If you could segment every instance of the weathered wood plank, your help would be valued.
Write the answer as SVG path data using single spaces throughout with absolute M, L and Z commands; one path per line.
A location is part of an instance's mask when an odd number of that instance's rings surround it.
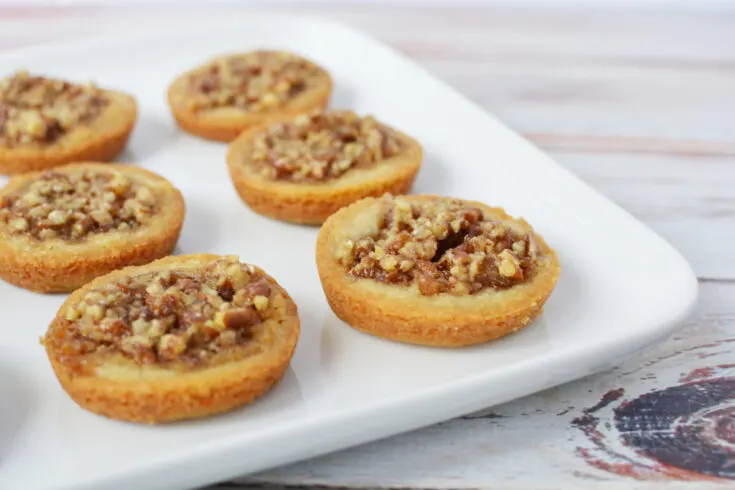
M 735 241 L 735 191 L 735 157 L 696 157 L 649 155 L 559 152 L 551 151 L 556 160 L 667 239 L 689 260 L 698 276 L 706 278 L 735 279 L 735 257 L 732 246 Z
M 317 13 L 342 20 L 367 31 L 420 61 L 429 69 L 536 142 L 548 148 L 613 151 L 661 152 L 679 154 L 735 154 L 735 114 L 727 109 L 735 104 L 735 93 L 730 89 L 735 83 L 735 16 L 712 13 L 597 11 L 499 9 L 430 7 L 426 8 L 385 6 L 360 8 L 333 6 L 323 7 L 262 7 L 258 10 Z M 51 12 L 53 19 L 37 19 L 38 29 L 27 30 L 17 20 L 9 21 L 0 13 L 0 47 L 64 38 L 129 31 L 134 24 L 136 32 L 159 28 L 164 14 L 167 26 L 181 25 L 201 16 L 202 9 L 150 9 L 143 18 L 133 9 L 114 9 L 115 24 L 103 20 L 111 16 L 108 9 L 94 9 L 86 14 L 96 21 L 80 20 L 80 13 L 72 11 L 66 21 L 57 20 L 58 11 Z M 245 19 L 251 10 L 223 6 L 207 9 L 207 17 L 213 21 L 240 15 Z
M 455 8 L 440 6 L 411 7 L 387 6 L 381 11 L 372 7 L 341 6 L 326 9 L 321 7 L 303 8 L 318 13 L 324 13 L 358 26 L 402 47 L 413 56 L 431 59 L 448 59 L 458 61 L 535 61 L 546 63 L 552 61 L 587 62 L 620 66 L 679 66 L 684 68 L 719 67 L 732 68 L 735 55 L 730 47 L 735 37 L 732 27 L 735 17 L 733 12 L 662 9 L 617 8 L 608 4 L 597 8 L 546 6 L 537 5 L 532 8 L 500 7 L 496 6 Z M 417 40 L 416 32 L 421 32 L 426 35 Z
M 735 41 L 735 11 L 615 8 L 561 8 L 554 6 L 523 8 L 490 6 L 440 5 L 353 4 L 288 2 L 283 3 L 253 2 L 246 6 L 221 3 L 203 7 L 190 4 L 178 5 L 175 10 L 164 4 L 145 6 L 65 6 L 61 8 L 47 7 L 0 7 L 0 21 L 22 21 L 31 19 L 40 24 L 45 20 L 60 18 L 108 20 L 113 17 L 122 24 L 105 22 L 112 29 L 124 29 L 134 20 L 141 28 L 160 26 L 161 18 L 174 23 L 190 21 L 193 14 L 214 20 L 241 16 L 246 23 L 248 13 L 260 11 L 296 14 L 305 13 L 337 19 L 374 34 L 387 42 L 401 45 L 414 57 L 471 61 L 498 61 L 501 56 L 513 62 L 524 59 L 545 61 L 558 59 L 612 64 L 675 65 L 683 68 L 712 67 L 733 67 L 735 56 L 731 47 Z M 87 22 L 87 30 L 108 31 L 99 28 L 99 22 Z M 142 7 L 147 15 L 140 15 Z
M 549 147 L 562 144 L 567 147 L 615 149 L 673 153 L 714 153 L 735 154 L 735 114 L 727 108 L 735 106 L 735 70 L 687 70 L 677 67 L 615 66 L 597 65 L 592 62 L 561 63 L 506 60 L 479 62 L 425 60 L 423 64 L 518 131 L 529 135 L 539 143 Z
M 537 489 L 540 475 L 549 483 L 548 488 L 632 488 L 633 480 L 625 477 L 622 467 L 601 468 L 592 456 L 585 458 L 583 449 L 595 450 L 596 444 L 576 420 L 600 402 L 603 394 L 619 389 L 620 402 L 637 397 L 651 390 L 660 390 L 677 384 L 694 370 L 734 361 L 728 341 L 735 341 L 735 307 L 731 300 L 735 291 L 735 284 L 702 283 L 702 298 L 696 312 L 685 328 L 665 342 L 635 356 L 612 371 L 596 375 L 473 415 L 414 432 L 239 480 L 242 484 L 297 485 L 398 488 L 407 487 Z M 638 479 L 649 483 L 634 488 L 661 488 L 660 482 L 675 482 L 681 479 L 655 468 L 647 474 L 642 468 Z M 613 421 L 613 414 L 600 409 L 595 415 L 600 418 L 600 429 L 605 437 L 604 444 L 615 446 L 617 432 L 604 426 Z M 700 481 L 687 488 L 707 489 L 724 487 Z M 613 465 L 617 458 L 602 451 L 599 457 Z

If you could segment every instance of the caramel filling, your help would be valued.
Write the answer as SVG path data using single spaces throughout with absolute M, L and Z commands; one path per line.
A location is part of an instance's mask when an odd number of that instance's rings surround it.
M 189 109 L 196 110 L 230 106 L 252 112 L 267 112 L 281 107 L 308 89 L 313 88 L 324 72 L 314 64 L 297 56 L 280 52 L 258 51 L 242 55 L 234 55 L 220 59 L 199 70 L 190 76 L 189 81 L 190 90 Z
M 401 150 L 400 140 L 391 131 L 380 125 L 371 117 L 361 118 L 350 112 L 329 112 L 309 115 L 302 115 L 290 122 L 273 125 L 266 131 L 255 136 L 253 146 L 252 161 L 261 167 L 263 175 L 272 179 L 299 182 L 320 182 L 338 178 L 352 169 L 370 167 L 383 160 L 396 156 Z
M 401 197 L 386 197 L 381 226 L 377 234 L 342 243 L 337 258 L 348 274 L 357 278 L 367 278 L 386 283 L 408 285 L 416 283 L 421 294 L 429 296 L 444 293 L 456 295 L 471 295 L 488 289 L 503 290 L 522 283 L 532 274 L 539 255 L 538 248 L 531 234 L 520 234 L 505 223 L 487 218 L 481 209 L 468 206 L 459 201 L 439 200 L 414 204 Z
M 103 91 L 92 86 L 77 85 L 64 81 L 29 75 L 27 72 L 19 72 L 10 77 L 0 80 L 0 145 L 11 147 L 31 143 L 51 143 L 78 126 L 91 123 L 109 102 Z
M 269 318 L 279 319 L 283 314 L 283 296 L 272 288 L 266 278 L 249 265 L 242 264 L 235 258 L 223 258 L 197 270 L 153 272 L 131 277 L 90 291 L 79 303 L 67 309 L 61 327 L 55 329 L 51 340 L 62 346 L 60 360 L 70 365 L 80 362 L 80 357 L 102 353 L 118 353 L 142 365 L 181 363 L 189 367 L 211 361 L 223 352 L 252 342 L 255 329 Z
M 156 211 L 156 198 L 148 187 L 132 181 L 121 173 L 113 171 L 84 171 L 77 173 L 64 173 L 56 171 L 49 171 L 17 193 L 0 197 L 0 225 L 12 234 L 29 236 L 37 240 L 60 239 L 68 241 L 79 241 L 89 236 L 114 230 L 125 231 L 133 230 L 145 224 Z

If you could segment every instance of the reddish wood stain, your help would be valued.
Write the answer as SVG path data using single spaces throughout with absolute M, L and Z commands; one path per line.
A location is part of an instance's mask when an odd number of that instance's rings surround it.
M 679 381 L 683 383 L 689 382 L 710 377 L 714 374 L 714 368 L 710 367 L 696 368 L 686 375 L 681 377 Z

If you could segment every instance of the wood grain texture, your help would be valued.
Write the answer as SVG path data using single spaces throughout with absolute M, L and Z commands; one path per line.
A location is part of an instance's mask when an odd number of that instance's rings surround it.
M 621 363 L 619 368 L 491 409 L 408 434 L 213 487 L 221 489 L 310 488 L 491 488 L 495 489 L 580 488 L 675 488 L 700 489 L 732 487 L 733 480 L 687 482 L 691 474 L 674 471 L 619 444 L 615 408 L 652 390 L 658 391 L 719 373 L 734 361 L 729 343 L 735 336 L 735 225 L 735 110 L 735 16 L 731 13 L 649 10 L 547 9 L 376 5 L 300 5 L 256 7 L 261 10 L 324 15 L 362 29 L 406 54 L 551 153 L 563 165 L 664 236 L 689 259 L 701 280 L 701 299 L 695 315 L 677 335 Z M 0 49 L 91 35 L 153 31 L 164 22 L 175 27 L 203 17 L 210 21 L 241 16 L 246 23 L 249 10 L 230 5 L 217 5 L 204 10 L 191 7 L 80 8 L 0 9 Z
M 715 352 L 722 358 L 732 358 L 726 345 L 696 349 L 717 339 L 735 338 L 735 316 L 731 299 L 735 291 L 735 284 L 703 284 L 702 288 L 702 300 L 687 326 L 667 342 L 633 356 L 613 370 L 558 387 L 503 405 L 425 429 L 243 479 L 238 482 L 256 488 L 260 485 L 287 485 L 402 488 L 482 488 L 486 489 L 591 488 L 615 489 L 644 488 L 671 488 L 708 489 L 711 484 L 702 482 L 686 485 L 675 479 L 655 474 L 653 480 L 635 480 L 592 466 L 577 453 L 580 448 L 595 447 L 595 443 L 572 425 L 572 421 L 584 415 L 584 411 L 598 403 L 603 394 L 615 389 L 634 394 L 672 385 L 683 374 L 698 366 L 712 364 Z M 710 488 L 727 488 L 713 483 Z
M 735 94 L 730 88 L 735 82 L 735 20 L 732 14 L 673 12 L 662 10 L 554 10 L 424 6 L 306 5 L 301 3 L 290 6 L 261 5 L 256 10 L 320 15 L 344 21 L 377 37 L 418 61 L 521 132 L 553 148 L 619 151 L 665 151 L 735 154 L 735 113 L 727 109 L 735 104 Z M 94 34 L 109 34 L 160 29 L 160 19 L 165 17 L 168 27 L 188 22 L 193 18 L 247 18 L 248 9 L 213 4 L 204 14 L 191 7 L 150 7 L 142 17 L 132 8 L 70 9 L 64 23 L 57 22 L 64 9 L 26 9 L 0 15 L 0 45 L 12 46 Z M 40 29 L 28 30 L 19 20 L 33 19 Z M 118 22 L 106 22 L 111 16 Z
M 623 152 L 592 152 L 550 151 L 556 160 L 667 239 L 689 260 L 699 277 L 715 279 L 733 279 L 735 275 L 735 256 L 732 245 L 735 241 L 735 190 L 735 157 L 703 156 L 697 157 L 663 154 L 642 155 Z

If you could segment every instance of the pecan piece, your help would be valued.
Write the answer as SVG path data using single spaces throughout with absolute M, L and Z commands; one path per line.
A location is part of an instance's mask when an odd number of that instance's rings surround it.
M 260 322 L 260 318 L 257 313 L 256 309 L 251 306 L 247 306 L 240 309 L 225 311 L 224 318 L 224 324 L 227 329 L 238 330 L 246 330 Z

